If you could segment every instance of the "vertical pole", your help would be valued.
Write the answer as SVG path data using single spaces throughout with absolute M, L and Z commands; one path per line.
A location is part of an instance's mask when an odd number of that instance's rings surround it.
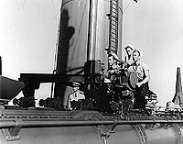
M 122 59 L 123 53 L 122 54 L 123 50 L 123 0 L 119 0 L 119 13 L 121 13 L 121 16 L 120 14 L 118 15 L 122 17 L 119 17 L 119 29 L 118 33 L 119 37 L 118 46 L 118 56 L 122 61 L 123 57 Z
M 95 56 L 96 42 L 96 34 L 97 18 L 97 14 L 98 4 L 98 0 L 90 0 L 89 18 L 89 23 L 88 34 L 88 38 L 87 53 L 87 61 L 95 60 Z
M 0 58 L 0 75 L 2 75 L 2 66 L 1 55 Z
M 1 55 L 0 58 L 0 99 L 1 97 L 1 80 L 2 70 L 2 66 Z

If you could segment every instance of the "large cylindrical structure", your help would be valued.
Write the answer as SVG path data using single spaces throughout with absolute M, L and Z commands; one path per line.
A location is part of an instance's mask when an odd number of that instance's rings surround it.
M 89 22 L 89 18 L 90 0 L 63 0 L 61 8 L 60 30 L 59 41 L 58 51 L 57 68 L 57 74 L 84 74 L 84 64 L 87 60 L 87 46 L 88 42 Z M 104 63 L 107 69 L 107 54 L 105 50 L 109 44 L 109 20 L 108 15 L 110 12 L 110 0 L 96 0 L 94 6 L 97 6 L 97 10 L 95 30 L 96 34 L 95 46 L 95 51 L 94 55 L 96 60 L 100 60 Z M 67 97 L 69 92 L 70 94 L 68 86 L 64 88 L 64 85 L 57 83 L 55 90 L 55 97 L 59 96 L 60 97 Z M 119 58 L 121 58 L 122 53 L 121 46 L 121 35 L 122 21 L 120 20 L 122 16 L 122 4 L 123 3 L 119 2 L 119 31 L 120 31 L 119 35 L 118 54 Z M 63 101 L 66 103 L 66 100 Z M 92 7 L 95 9 L 96 7 Z
M 26 110 L 1 110 L 2 115 L 0 117 L 0 140 L 1 144 L 41 144 L 39 143 L 49 144 L 103 144 L 107 143 L 112 144 L 182 144 L 183 140 L 183 129 L 181 120 L 179 120 L 180 124 L 178 122 L 174 124 L 173 120 L 161 119 L 159 116 L 159 122 L 149 117 L 143 120 L 138 119 L 134 120 L 118 120 L 115 117 L 115 120 L 111 118 L 103 116 L 99 113 L 94 111 L 71 111 L 73 112 L 66 111 L 62 111 Z
M 8 143 L 11 144 L 41 144 L 39 143 L 49 144 L 53 143 L 54 144 L 100 144 L 108 143 L 113 144 L 183 144 L 178 140 L 178 136 L 172 128 L 165 129 L 161 129 L 149 130 L 146 136 L 147 137 L 140 136 L 137 131 L 133 130 L 133 126 L 127 125 L 120 125 L 122 126 L 117 126 L 113 133 L 110 134 L 109 137 L 102 136 L 100 131 L 101 130 L 96 127 L 98 126 L 76 126 L 70 127 L 66 126 L 60 127 L 37 127 L 21 128 L 19 136 L 21 138 L 13 139 L 15 140 L 10 140 L 5 138 L 6 134 L 2 132 L 8 130 L 4 129 L 0 132 L 1 143 L 4 144 Z

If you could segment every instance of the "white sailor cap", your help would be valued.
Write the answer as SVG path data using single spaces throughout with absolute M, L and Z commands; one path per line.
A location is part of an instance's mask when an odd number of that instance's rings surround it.
M 143 52 L 140 50 L 139 49 L 139 53 L 141 57 L 143 56 Z
M 119 60 L 119 59 L 117 55 L 113 52 L 112 51 L 109 55 L 110 57 L 110 55 L 114 57 L 114 60 L 115 58 L 118 62 Z
M 125 48 L 125 49 L 130 48 L 131 48 L 133 51 L 134 47 L 132 44 L 128 44 Z
M 73 87 L 80 87 L 82 85 L 78 82 L 74 82 L 72 83 Z
M 144 56 L 143 55 L 143 52 L 140 50 L 137 49 L 133 50 L 138 52 L 140 57 Z

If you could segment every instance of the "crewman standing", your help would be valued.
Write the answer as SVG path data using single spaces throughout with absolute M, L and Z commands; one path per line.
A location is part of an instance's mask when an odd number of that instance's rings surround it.
M 140 60 L 143 55 L 142 51 L 135 49 L 133 52 L 133 58 L 134 64 L 131 65 L 128 69 L 129 72 L 135 72 L 137 73 L 138 81 L 136 84 L 136 88 L 134 94 L 135 100 L 134 104 L 134 108 L 145 108 L 145 106 L 147 102 L 145 99 L 146 94 L 149 88 L 148 83 L 150 79 L 150 75 L 148 66 Z

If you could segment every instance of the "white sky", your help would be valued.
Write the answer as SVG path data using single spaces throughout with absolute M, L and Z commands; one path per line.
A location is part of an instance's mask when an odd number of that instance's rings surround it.
M 183 0 L 139 0 L 138 3 L 132 2 L 124 14 L 123 37 L 123 46 L 131 43 L 137 48 L 142 50 L 144 54 L 143 61 L 149 65 L 151 74 L 150 89 L 154 91 L 158 96 L 159 104 L 164 106 L 167 101 L 172 100 L 175 93 L 176 68 L 180 67 L 183 72 L 183 16 L 182 18 L 183 10 Z M 1 0 L 0 3 L 0 55 L 2 56 L 3 72 L 3 76 L 9 77 L 13 79 L 18 79 L 20 74 L 24 72 L 51 73 L 54 65 L 54 56 L 56 48 L 60 10 L 61 0 Z M 131 0 L 124 0 L 124 7 L 126 7 Z M 49 95 L 49 90 L 44 91 L 44 95 Z M 38 95 L 42 95 L 39 92 Z

